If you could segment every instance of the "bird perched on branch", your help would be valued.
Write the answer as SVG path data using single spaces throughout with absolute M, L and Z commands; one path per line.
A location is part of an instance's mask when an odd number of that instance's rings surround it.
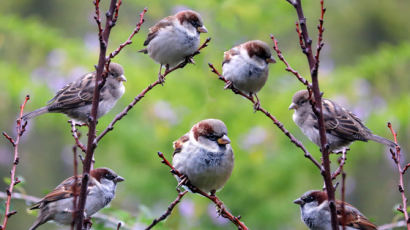
M 250 96 L 255 95 L 257 101 L 255 106 L 259 106 L 259 100 L 256 93 L 259 92 L 266 82 L 268 77 L 269 71 L 268 64 L 276 62 L 272 55 L 269 47 L 265 42 L 258 40 L 252 40 L 234 47 L 224 53 L 224 59 L 222 64 L 223 76 L 229 81 L 224 88 L 228 88 L 233 84 L 234 87 L 246 93 L 250 94 Z
M 331 218 L 327 194 L 326 192 L 317 190 L 311 190 L 302 195 L 302 196 L 294 201 L 294 203 L 300 205 L 301 214 L 301 218 L 304 223 L 312 230 L 332 230 L 331 223 Z M 343 224 L 347 230 L 376 230 L 377 228 L 374 224 L 369 221 L 360 211 L 351 205 L 336 199 L 336 204 L 337 220 L 341 230 Z M 344 216 L 342 209 L 342 204 L 344 204 Z
M 200 33 L 207 33 L 207 30 L 203 23 L 202 19 L 199 13 L 191 10 L 183 10 L 172 16 L 169 16 L 161 20 L 152 27 L 149 30 L 148 36 L 144 43 L 145 48 L 139 51 L 149 55 L 154 60 L 160 64 L 159 79 L 162 83 L 164 80 L 161 71 L 163 65 L 165 65 L 167 69 L 171 67 L 175 66 L 183 61 L 195 52 L 199 48 L 200 40 Z
M 26 114 L 22 118 L 23 120 L 27 120 L 45 113 L 62 113 L 75 120 L 81 123 L 87 123 L 90 117 L 96 77 L 96 72 L 92 72 L 84 75 L 77 80 L 68 84 L 57 92 L 55 96 L 50 100 L 46 106 Z M 122 66 L 116 63 L 110 63 L 105 83 L 100 92 L 100 99 L 98 108 L 97 119 L 104 115 L 112 109 L 125 92 L 125 88 L 123 84 L 126 80 Z
M 215 119 L 207 119 L 201 121 L 193 126 L 189 132 L 173 143 L 174 148 L 173 163 L 174 168 L 187 177 L 179 184 L 182 184 L 187 181 L 204 192 L 209 192 L 213 193 L 223 187 L 230 176 L 234 165 L 234 155 L 230 144 L 230 140 L 227 135 L 227 129 L 225 125 L 222 121 Z
M 330 151 L 335 153 L 344 151 L 354 141 L 365 141 L 372 140 L 385 145 L 391 148 L 395 148 L 397 145 L 393 142 L 377 135 L 373 134 L 370 129 L 367 128 L 358 117 L 346 109 L 332 101 L 327 99 L 322 99 L 322 104 L 323 116 L 326 133 L 327 145 Z M 292 102 L 288 109 L 294 109 L 293 120 L 299 127 L 304 134 L 313 142 L 317 145 L 321 146 L 319 133 L 318 120 L 312 109 L 312 106 L 310 100 L 314 101 L 313 94 L 310 98 L 308 90 L 302 90 L 295 93 L 293 97 Z
M 41 225 L 49 221 L 54 221 L 60 224 L 67 225 L 71 224 L 73 220 L 73 214 L 74 210 L 73 205 L 73 200 L 75 195 L 79 195 L 82 182 L 82 177 L 80 174 L 77 178 L 77 184 L 74 176 L 68 178 L 61 183 L 56 188 L 37 203 L 33 205 L 30 209 L 40 209 L 40 213 L 36 220 L 29 230 L 34 230 Z M 90 178 L 87 190 L 87 197 L 84 214 L 86 218 L 91 216 L 109 204 L 115 195 L 116 187 L 118 182 L 124 181 L 124 178 L 118 175 L 112 170 L 108 168 L 98 168 L 90 171 Z

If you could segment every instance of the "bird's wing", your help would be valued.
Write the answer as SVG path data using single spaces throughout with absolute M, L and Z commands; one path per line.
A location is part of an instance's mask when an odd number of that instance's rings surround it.
M 95 72 L 92 72 L 85 75 L 80 79 L 69 84 L 57 92 L 56 96 L 50 100 L 49 105 L 49 110 L 52 111 L 56 110 L 65 109 L 75 108 L 87 105 L 92 103 L 93 94 L 94 92 Z
M 336 201 L 336 205 L 338 221 L 339 225 L 341 225 L 344 223 L 345 226 L 350 227 L 357 229 L 364 230 L 376 230 L 377 228 L 374 224 L 369 221 L 362 213 L 355 208 L 349 204 L 345 202 L 340 201 Z M 342 209 L 342 205 L 344 202 L 345 210 L 345 218 L 343 218 Z
M 155 38 L 160 30 L 168 26 L 170 26 L 172 25 L 173 17 L 175 16 L 169 16 L 165 18 L 156 23 L 155 25 L 149 28 L 149 32 L 145 41 L 144 42 L 144 46 L 147 46 L 150 42 L 152 40 Z
M 74 177 L 74 176 L 68 178 L 59 184 L 54 190 L 49 193 L 38 202 L 31 207 L 30 209 L 36 209 L 40 208 L 48 203 L 63 199 L 69 198 L 75 195 L 79 195 L 81 190 L 82 180 L 82 175 L 78 175 L 77 178 L 77 182 Z M 94 180 L 89 180 L 88 186 L 87 193 L 88 194 L 90 186 L 96 185 L 95 184 Z
M 182 150 L 183 144 L 187 142 L 189 139 L 189 133 L 188 133 L 184 135 L 177 140 L 173 142 L 173 146 L 174 150 L 173 155 L 174 155 L 181 152 Z
M 323 116 L 325 124 L 325 128 L 327 132 L 331 134 L 350 141 L 359 140 L 367 141 L 363 133 L 363 127 L 365 128 L 360 119 L 353 115 L 353 114 L 330 100 L 324 99 L 323 102 Z M 318 128 L 318 124 L 316 122 L 315 126 Z
M 222 66 L 227 63 L 229 63 L 233 56 L 239 55 L 240 53 L 237 47 L 233 47 L 233 48 L 229 50 L 224 52 L 224 59 L 222 63 Z

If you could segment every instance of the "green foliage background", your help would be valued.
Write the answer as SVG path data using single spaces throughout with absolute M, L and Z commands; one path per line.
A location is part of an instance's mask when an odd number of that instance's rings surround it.
M 126 92 L 113 111 L 100 120 L 97 129 L 102 130 L 137 94 L 157 77 L 158 66 L 145 55 L 135 52 L 141 48 L 149 27 L 157 21 L 183 7 L 194 9 L 201 13 L 209 33 L 201 37 L 212 36 L 211 45 L 195 58 L 196 63 L 169 75 L 165 85 L 153 89 L 115 128 L 99 145 L 96 152 L 96 166 L 108 166 L 127 179 L 118 188 L 117 197 L 104 212 L 123 220 L 137 229 L 161 214 L 176 196 L 176 181 L 158 159 L 156 152 L 161 150 L 171 160 L 172 142 L 188 131 L 193 124 L 205 118 L 218 118 L 226 122 L 235 152 L 235 168 L 231 178 L 219 195 L 233 213 L 242 216 L 242 220 L 252 229 L 306 229 L 300 220 L 298 207 L 291 202 L 306 190 L 321 188 L 323 183 L 319 172 L 287 138 L 262 114 L 254 112 L 249 102 L 223 89 L 223 84 L 208 69 L 207 62 L 215 63 L 219 70 L 224 51 L 239 43 L 253 39 L 260 39 L 272 44 L 268 34 L 275 34 L 286 59 L 308 79 L 309 75 L 306 58 L 300 51 L 294 25 L 296 18 L 295 10 L 284 0 L 235 0 L 179 1 L 153 0 L 149 1 L 124 1 L 117 26 L 113 29 L 109 47 L 111 51 L 127 38 L 144 6 L 149 8 L 141 33 L 135 36 L 133 44 L 125 49 L 115 60 L 124 66 L 127 79 Z M 410 89 L 410 27 L 407 16 L 410 9 L 410 2 L 403 0 L 362 1 L 346 0 L 342 1 L 326 1 L 327 12 L 325 18 L 325 44 L 321 60 L 320 83 L 326 97 L 334 99 L 357 113 L 376 134 L 391 138 L 385 122 L 391 121 L 398 132 L 405 160 L 409 149 L 410 129 L 409 119 Z M 63 84 L 91 70 L 98 59 L 98 40 L 91 1 L 72 0 L 0 1 L 0 129 L 13 135 L 18 106 L 27 94 L 32 95 L 26 111 L 43 106 Z M 32 120 L 20 146 L 21 158 L 17 173 L 26 180 L 19 190 L 31 195 L 43 196 L 72 173 L 72 139 L 66 117 L 62 115 L 48 114 Z M 387 150 L 377 143 L 356 143 L 351 146 L 346 167 L 347 177 L 347 201 L 355 205 L 376 224 L 384 224 L 398 218 L 395 207 L 401 200 L 397 188 L 397 172 Z M 318 148 L 308 141 L 291 120 L 292 112 L 287 110 L 292 94 L 303 87 L 294 77 L 285 71 L 283 63 L 279 62 L 270 68 L 270 77 L 265 87 L 260 93 L 261 104 L 271 112 L 320 159 Z M 208 200 L 190 193 L 168 220 L 156 229 L 236 229 L 233 225 L 215 217 L 214 207 Z M 10 219 L 9 229 L 26 229 L 34 221 L 35 213 L 28 213 L 25 202 L 14 201 L 13 206 L 19 213 Z M 316 26 L 320 11 L 319 1 L 303 1 L 311 36 L 316 40 Z M 0 139 L 0 178 L 8 177 L 12 159 L 12 149 L 5 139 Z M 41 229 L 61 229 L 57 225 L 47 224 Z M 2 181 L 0 187 L 3 192 L 8 184 Z M 87 130 L 82 127 L 83 141 Z M 95 225 L 95 229 L 103 229 L 102 225 Z M 332 156 L 332 161 L 337 162 L 337 156 Z

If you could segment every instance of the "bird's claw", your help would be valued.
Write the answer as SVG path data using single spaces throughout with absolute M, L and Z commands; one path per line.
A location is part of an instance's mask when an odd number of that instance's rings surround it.
M 232 89 L 233 85 L 232 81 L 230 81 L 228 80 L 225 85 L 224 88 L 224 90 L 228 89 Z

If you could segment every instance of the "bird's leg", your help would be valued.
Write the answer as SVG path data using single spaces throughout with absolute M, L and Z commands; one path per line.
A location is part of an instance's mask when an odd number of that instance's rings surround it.
M 232 81 L 230 81 L 228 80 L 225 85 L 224 88 L 224 90 L 228 89 L 232 89 L 233 85 Z
M 185 58 L 185 62 L 188 63 L 196 64 L 195 63 L 195 62 L 192 57 L 193 56 L 188 56 Z
M 254 112 L 258 111 L 260 108 L 260 101 L 256 93 L 250 93 L 250 94 L 249 96 L 253 98 L 253 94 L 255 96 L 256 100 L 256 102 L 254 104 Z
M 158 80 L 161 85 L 163 85 L 165 81 L 164 77 L 161 73 L 162 67 L 164 65 L 160 64 L 160 67 L 158 75 Z

